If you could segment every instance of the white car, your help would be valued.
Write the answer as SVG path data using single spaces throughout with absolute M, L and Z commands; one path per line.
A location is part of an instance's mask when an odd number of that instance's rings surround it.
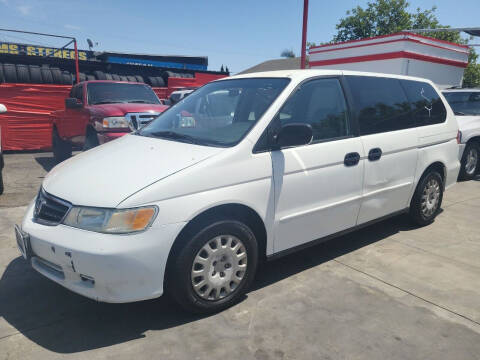
M 451 89 L 442 91 L 449 104 L 457 117 L 460 133 L 460 145 L 459 158 L 461 161 L 461 168 L 459 176 L 460 180 L 470 180 L 474 178 L 479 171 L 480 165 L 480 89 Z
M 258 263 L 392 216 L 408 212 L 420 226 L 431 223 L 439 211 L 444 190 L 456 182 L 459 169 L 457 136 L 458 126 L 453 112 L 430 81 L 408 77 L 329 70 L 292 70 L 241 75 L 212 82 L 199 89 L 140 130 L 65 161 L 53 169 L 45 179 L 37 197 L 29 206 L 21 226 L 16 227 L 17 241 L 21 252 L 37 271 L 74 292 L 103 302 L 130 302 L 158 297 L 166 292 L 187 309 L 198 312 L 218 311 L 240 300 L 253 281 Z
M 187 88 L 183 89 L 174 91 L 170 94 L 169 100 L 171 104 L 175 104 L 177 103 L 196 90 L 196 88 Z

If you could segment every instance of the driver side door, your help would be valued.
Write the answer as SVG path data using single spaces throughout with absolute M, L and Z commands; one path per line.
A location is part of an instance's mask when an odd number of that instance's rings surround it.
M 345 98 L 340 78 L 316 78 L 302 84 L 286 102 L 274 121 L 281 126 L 290 123 L 306 123 L 312 126 L 313 136 L 311 144 L 287 148 L 271 152 L 273 166 L 275 189 L 275 199 L 274 252 L 280 252 L 355 226 L 361 203 L 364 169 L 364 150 L 360 139 L 355 132 Z
M 86 125 L 87 125 L 89 118 L 89 112 L 85 109 L 85 105 L 84 88 L 83 84 L 79 84 L 74 86 L 71 91 L 69 97 L 77 99 L 77 103 L 81 103 L 84 105 L 82 107 L 71 109 L 73 108 L 66 108 L 63 121 L 63 129 L 62 134 L 72 142 L 79 145 L 83 145 L 85 138 Z

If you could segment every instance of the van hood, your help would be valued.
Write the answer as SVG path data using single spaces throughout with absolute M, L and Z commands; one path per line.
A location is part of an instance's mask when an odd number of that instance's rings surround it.
M 125 199 L 136 192 L 158 181 L 217 154 L 223 150 L 222 148 L 203 146 L 155 138 L 144 137 L 136 135 L 127 135 L 118 139 L 77 155 L 55 167 L 45 178 L 42 186 L 46 192 L 77 205 L 101 207 L 115 207 Z

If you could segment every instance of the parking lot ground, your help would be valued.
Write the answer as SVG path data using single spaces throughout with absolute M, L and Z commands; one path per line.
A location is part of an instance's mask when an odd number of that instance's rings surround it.
M 44 278 L 29 267 L 19 255 L 11 226 L 21 220 L 26 205 L 35 194 L 45 173 L 53 164 L 50 153 L 6 154 L 6 194 L 0 197 L 0 359 L 55 359 L 67 356 L 85 359 L 299 359 L 480 359 L 480 179 L 457 184 L 445 194 L 442 212 L 432 225 L 422 228 L 413 227 L 406 216 L 399 216 L 347 235 L 263 265 L 260 269 L 252 291 L 236 306 L 213 316 L 195 316 L 182 312 L 166 298 L 130 304 L 111 304 L 97 303 L 77 295 Z

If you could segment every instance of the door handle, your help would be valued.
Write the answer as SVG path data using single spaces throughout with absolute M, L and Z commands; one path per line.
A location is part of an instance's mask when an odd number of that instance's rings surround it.
M 382 150 L 379 148 L 373 148 L 369 151 L 368 156 L 369 161 L 375 161 L 380 159 L 382 155 Z
M 358 164 L 360 159 L 360 154 L 356 152 L 351 152 L 353 153 L 348 153 L 345 155 L 344 162 L 345 166 L 354 166 Z

